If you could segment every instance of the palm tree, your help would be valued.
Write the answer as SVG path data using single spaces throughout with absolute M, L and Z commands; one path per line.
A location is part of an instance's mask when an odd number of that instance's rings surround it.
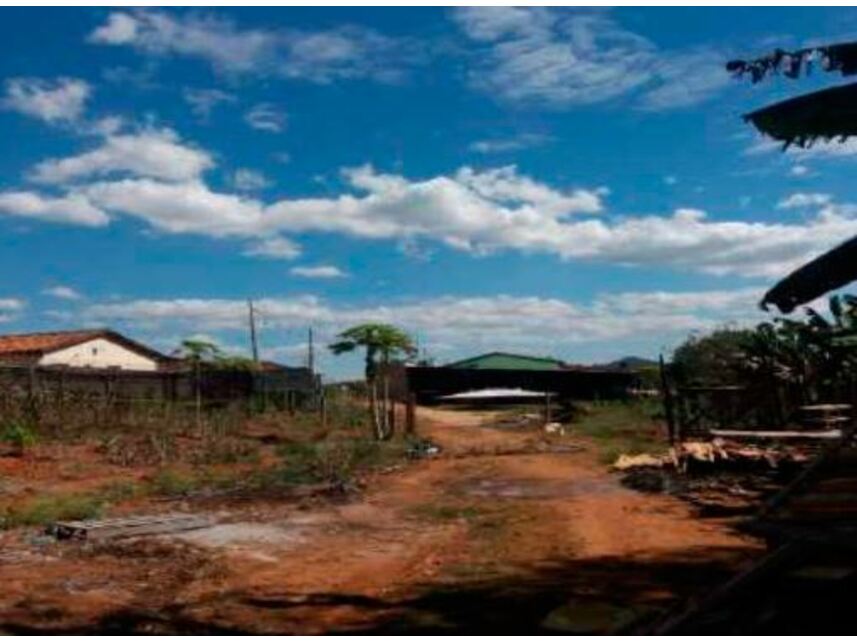
M 392 427 L 388 417 L 389 395 L 389 378 L 386 368 L 395 358 L 411 356 L 416 352 L 413 340 L 407 333 L 389 324 L 368 323 L 349 328 L 338 335 L 338 341 L 329 345 L 329 349 L 336 355 L 352 352 L 359 349 L 365 349 L 365 376 L 370 396 L 370 410 L 376 437 L 380 440 L 392 438 Z M 379 403 L 378 376 L 380 371 L 383 388 Z

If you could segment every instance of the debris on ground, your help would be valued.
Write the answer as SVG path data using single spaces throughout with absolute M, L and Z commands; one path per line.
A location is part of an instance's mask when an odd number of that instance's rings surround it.
M 751 512 L 765 498 L 774 493 L 814 455 L 809 450 L 791 446 L 756 445 L 728 442 L 720 438 L 709 441 L 690 441 L 679 443 L 662 455 L 648 454 L 621 454 L 611 467 L 616 471 L 623 472 L 622 484 L 635 490 L 650 493 L 666 493 L 680 498 L 695 506 L 703 516 L 737 515 Z
M 550 422 L 544 425 L 544 432 L 548 434 L 556 434 L 561 436 L 565 435 L 565 431 L 564 427 L 561 423 L 555 422 Z
M 544 416 L 539 413 L 517 413 L 494 419 L 491 422 L 491 426 L 502 429 L 514 429 L 531 428 L 538 425 L 544 421 Z
M 692 467 L 712 465 L 759 465 L 763 467 L 776 468 L 782 465 L 801 464 L 810 460 L 813 454 L 807 450 L 791 446 L 760 446 L 729 442 L 717 437 L 710 441 L 688 441 L 679 443 L 662 455 L 644 454 L 620 454 L 612 466 L 613 470 L 622 471 L 639 468 L 672 468 L 685 472 Z
M 170 513 L 172 514 L 138 516 L 103 520 L 82 520 L 58 522 L 48 527 L 47 531 L 59 540 L 100 540 L 138 536 L 147 536 L 181 532 L 209 526 L 211 522 L 207 516 L 196 514 Z
M 646 468 L 661 468 L 672 460 L 664 456 L 655 456 L 651 454 L 644 453 L 634 455 L 624 454 L 620 454 L 612 466 L 613 470 L 622 471 L 631 469 Z
M 408 447 L 406 453 L 408 458 L 413 459 L 420 459 L 433 457 L 439 455 L 441 451 L 440 446 L 429 440 L 421 438 L 413 441 Z

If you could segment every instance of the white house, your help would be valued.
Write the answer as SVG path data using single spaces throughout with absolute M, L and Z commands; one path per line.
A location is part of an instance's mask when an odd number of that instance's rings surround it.
M 50 366 L 102 369 L 119 369 L 141 371 L 156 371 L 169 361 L 167 357 L 155 350 L 134 341 L 110 329 L 96 329 L 8 335 L 0 335 L 0 364 Z

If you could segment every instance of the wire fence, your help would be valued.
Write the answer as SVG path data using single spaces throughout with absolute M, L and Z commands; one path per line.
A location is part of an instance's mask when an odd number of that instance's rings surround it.
M 315 408 L 321 403 L 319 378 L 307 369 L 287 368 L 264 372 L 208 369 L 173 372 L 153 372 L 42 367 L 0 366 L 0 424 L 18 423 L 48 431 L 74 431 L 84 427 L 129 426 L 178 426 L 203 422 L 215 423 L 233 417 L 273 410 L 292 411 Z

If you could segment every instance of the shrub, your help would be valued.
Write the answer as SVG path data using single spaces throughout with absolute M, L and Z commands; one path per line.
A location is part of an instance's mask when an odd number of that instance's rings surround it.
M 186 495 L 199 485 L 193 476 L 182 474 L 170 469 L 161 469 L 154 477 L 148 485 L 148 490 L 152 493 L 157 495 L 174 496 Z
M 289 484 L 325 481 L 335 483 L 349 481 L 357 471 L 377 467 L 404 457 L 405 451 L 405 443 L 397 441 L 382 443 L 368 437 L 358 438 L 340 438 L 333 437 L 316 443 L 297 442 L 284 444 L 277 448 L 277 453 L 282 459 L 282 466 L 276 471 L 276 481 Z
M 132 481 L 128 480 L 120 480 L 103 485 L 100 490 L 99 495 L 107 504 L 113 504 L 132 499 L 142 494 L 144 490 L 139 485 Z
M 46 525 L 59 521 L 92 519 L 100 516 L 104 506 L 104 501 L 100 496 L 89 494 L 59 494 L 39 497 L 21 506 L 7 509 L 0 523 L 3 528 L 32 525 Z
M 37 437 L 34 431 L 25 425 L 15 422 L 4 425 L 0 432 L 0 442 L 9 444 L 14 449 L 17 454 L 22 454 L 37 443 Z

